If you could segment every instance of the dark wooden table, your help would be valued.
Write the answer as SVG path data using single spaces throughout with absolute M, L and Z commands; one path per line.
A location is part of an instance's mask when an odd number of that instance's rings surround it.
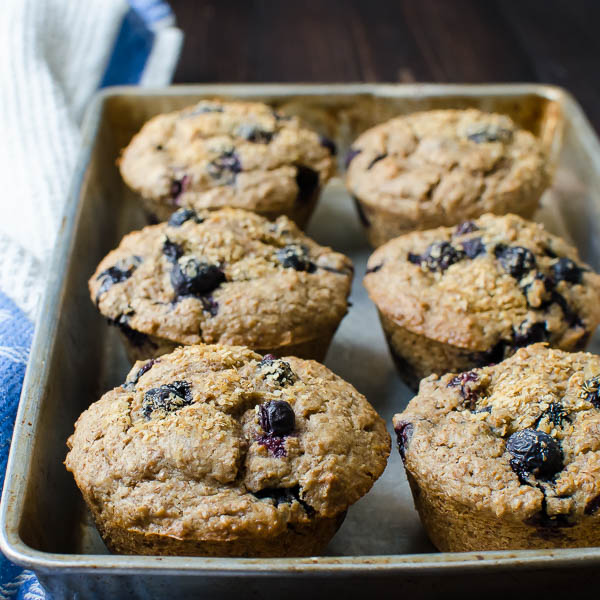
M 581 103 L 593 124 L 600 132 L 600 34 L 600 0 L 170 0 L 179 25 L 185 33 L 183 52 L 175 77 L 175 82 L 469 82 L 540 82 L 557 84 L 570 90 Z

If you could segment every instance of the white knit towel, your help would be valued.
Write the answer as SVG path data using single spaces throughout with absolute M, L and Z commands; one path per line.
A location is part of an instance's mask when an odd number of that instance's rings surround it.
M 44 283 L 46 266 L 54 244 L 80 144 L 80 123 L 89 100 L 100 84 L 123 19 L 129 8 L 127 0 L 3 0 L 0 12 L 0 288 L 33 320 Z M 172 26 L 155 34 L 154 45 L 160 52 L 152 52 L 143 73 L 142 84 L 163 85 L 170 81 L 180 48 L 181 32 Z

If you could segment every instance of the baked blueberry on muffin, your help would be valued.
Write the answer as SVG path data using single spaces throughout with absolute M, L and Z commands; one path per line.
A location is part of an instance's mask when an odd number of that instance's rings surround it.
M 272 219 L 285 214 L 302 227 L 306 224 L 316 204 L 321 188 L 335 171 L 335 147 L 331 141 L 303 126 L 297 118 L 281 114 L 265 104 L 259 103 L 205 100 L 183 110 L 159 115 L 148 121 L 123 152 L 120 161 L 121 173 L 127 185 L 140 195 L 147 213 L 155 220 L 165 220 L 180 207 L 196 210 L 216 209 L 228 206 L 251 210 Z
M 376 250 L 369 259 L 364 283 L 371 298 L 377 306 L 391 351 L 405 380 L 416 389 L 419 379 L 431 374 L 463 371 L 479 366 L 499 362 L 519 348 L 537 342 L 548 342 L 551 346 L 572 351 L 583 349 L 600 321 L 600 276 L 580 260 L 576 249 L 560 238 L 547 232 L 542 226 L 513 215 L 499 216 L 485 215 L 476 220 L 464 222 L 458 226 L 411 233 L 394 239 Z
M 518 350 L 516 354 L 497 365 L 476 369 L 456 375 L 432 376 L 422 381 L 418 394 L 403 413 L 393 416 L 399 448 L 420 517 L 431 540 L 442 551 L 525 549 L 560 547 L 597 546 L 600 540 L 600 356 L 584 353 L 570 353 L 549 348 L 543 343 Z
M 119 327 L 132 360 L 150 358 L 169 352 L 177 346 L 204 342 L 248 346 L 262 353 L 292 354 L 306 358 L 323 359 L 335 331 L 346 312 L 353 272 L 352 263 L 347 257 L 317 244 L 300 232 L 294 223 L 284 216 L 272 222 L 256 214 L 238 209 L 226 209 L 196 213 L 190 209 L 179 209 L 168 222 L 148 227 L 125 236 L 118 247 L 103 259 L 89 282 L 91 296 L 103 316 Z
M 537 208 L 540 196 L 550 182 L 546 158 L 539 142 L 531 133 L 518 128 L 508 116 L 469 110 L 436 110 L 398 117 L 374 127 L 359 136 L 348 153 L 346 182 L 349 192 L 354 196 L 361 219 L 371 244 L 376 247 L 390 239 L 407 232 L 457 224 L 489 212 L 497 214 L 515 213 L 529 219 Z
M 364 397 L 350 385 L 318 363 L 290 357 L 261 356 L 246 348 L 214 345 L 180 347 L 172 353 L 134 366 L 123 386 L 111 390 L 81 415 L 68 442 L 67 469 L 72 472 L 107 546 L 115 552 L 133 554 L 240 556 L 300 556 L 320 553 L 339 527 L 349 506 L 366 494 L 385 468 L 391 442 L 384 423 Z

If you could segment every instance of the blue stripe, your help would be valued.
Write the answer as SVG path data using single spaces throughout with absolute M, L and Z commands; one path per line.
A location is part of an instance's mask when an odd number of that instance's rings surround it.
M 146 63 L 151 51 L 154 39 L 154 34 L 140 15 L 136 10 L 130 8 L 123 21 L 114 48 L 102 81 L 100 87 L 105 87 L 115 85 L 138 84 L 141 79 Z
M 0 478 L 3 482 L 11 438 L 26 365 L 25 360 L 28 355 L 33 333 L 33 325 L 14 303 L 0 291 Z M 129 0 L 130 8 L 122 23 L 100 87 L 127 84 L 136 84 L 140 82 L 154 42 L 153 26 L 160 27 L 160 21 L 173 17 L 170 8 L 164 0 Z M 20 599 L 44 598 L 36 578 L 23 572 L 21 568 L 14 565 L 0 554 L 0 588 L 6 597 Z

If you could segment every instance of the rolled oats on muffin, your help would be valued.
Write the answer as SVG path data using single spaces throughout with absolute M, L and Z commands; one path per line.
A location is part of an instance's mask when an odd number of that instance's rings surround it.
M 369 241 L 376 247 L 395 237 L 411 231 L 454 225 L 488 212 L 499 214 L 514 213 L 529 219 L 537 208 L 541 194 L 549 183 L 549 170 L 544 150 L 533 134 L 518 127 L 508 116 L 469 109 L 465 110 L 433 110 L 398 117 L 374 127 L 361 134 L 353 144 L 347 157 L 346 186 L 354 198 Z
M 335 147 L 332 142 L 304 126 L 296 117 L 283 115 L 265 104 L 254 102 L 228 102 L 217 100 L 203 100 L 197 104 L 179 111 L 159 115 L 149 120 L 123 151 L 119 164 L 122 176 L 129 187 L 139 194 L 147 213 L 156 221 L 166 220 L 178 208 L 188 208 L 196 211 L 230 206 L 253 211 L 272 219 L 285 214 L 303 228 L 317 203 L 321 189 L 335 171 Z
M 393 420 L 401 453 L 417 510 L 431 540 L 440 551 L 496 550 L 591 546 L 600 545 L 600 371 L 600 356 L 586 353 L 571 353 L 549 348 L 544 343 L 523 348 L 502 363 L 454 375 L 432 376 L 422 381 L 418 394 L 403 413 L 395 415 Z
M 377 249 L 370 257 L 364 283 L 372 300 L 377 306 L 390 349 L 403 378 L 415 389 L 420 379 L 434 373 L 458 372 L 501 361 L 519 348 L 537 342 L 548 342 L 551 346 L 572 351 L 583 350 L 600 321 L 600 276 L 581 260 L 576 249 L 562 239 L 547 232 L 543 226 L 514 215 L 498 216 L 488 214 L 455 227 L 444 227 L 400 236 Z
M 385 469 L 391 442 L 384 422 L 361 394 L 321 364 L 292 357 L 263 357 L 242 346 L 199 345 L 180 348 L 169 354 L 134 366 L 123 385 L 108 392 L 81 415 L 68 442 L 67 469 L 72 472 L 107 546 L 115 552 L 129 554 L 233 556 L 301 556 L 321 553 L 342 522 L 347 508 L 365 494 Z
M 254 213 L 237 209 L 197 212 L 181 208 L 168 222 L 148 227 L 125 236 L 118 247 L 103 259 L 89 282 L 90 293 L 101 314 L 120 329 L 131 360 L 152 358 L 171 351 L 178 346 L 204 342 L 248 346 L 260 352 L 323 360 L 336 329 L 347 311 L 353 268 L 348 257 L 317 244 L 305 235 L 285 216 L 272 222 Z

